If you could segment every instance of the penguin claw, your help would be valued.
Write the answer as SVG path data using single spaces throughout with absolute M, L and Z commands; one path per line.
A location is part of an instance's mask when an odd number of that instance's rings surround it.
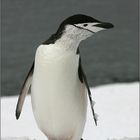
M 96 112 L 95 114 L 95 118 L 97 122 L 98 120 L 99 116 Z
M 92 101 L 92 104 L 93 108 L 96 102 L 93 100 Z

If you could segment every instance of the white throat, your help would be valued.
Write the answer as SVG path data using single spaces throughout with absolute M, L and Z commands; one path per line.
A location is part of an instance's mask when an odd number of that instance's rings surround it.
M 55 42 L 57 45 L 57 46 L 62 47 L 66 48 L 64 49 L 72 50 L 76 52 L 79 45 L 82 40 L 84 40 L 92 35 L 93 34 L 84 30 L 79 29 L 72 25 L 67 25 L 61 37 Z

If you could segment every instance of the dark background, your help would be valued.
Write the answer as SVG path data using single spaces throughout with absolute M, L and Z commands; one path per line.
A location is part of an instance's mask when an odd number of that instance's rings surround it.
M 56 31 L 59 25 L 63 19 L 74 14 L 85 14 L 93 17 L 99 20 L 113 23 L 115 26 L 115 28 L 107 31 L 98 33 L 94 36 L 81 43 L 80 48 L 82 56 L 83 65 L 89 81 L 90 86 L 96 86 L 109 83 L 120 82 L 130 82 L 138 80 L 138 0 L 60 0 L 16 0 L 2 0 L 2 67 L 2 96 L 19 94 L 19 91 L 27 73 L 34 59 L 35 52 L 37 47 L 53 33 Z

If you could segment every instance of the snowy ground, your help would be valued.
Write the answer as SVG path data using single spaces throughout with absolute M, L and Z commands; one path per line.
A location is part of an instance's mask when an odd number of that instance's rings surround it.
M 96 127 L 92 118 L 91 111 L 89 107 L 88 108 L 88 112 L 87 121 L 85 129 L 83 136 L 84 140 L 138 140 L 139 134 L 139 84 L 137 83 L 132 83 L 130 84 L 115 84 L 97 87 L 92 89 L 93 97 L 96 102 L 95 106 L 95 110 L 96 112 L 99 116 L 98 126 Z M 34 119 L 33 116 L 31 106 L 30 97 L 29 95 L 26 99 L 20 119 L 17 121 L 15 118 L 15 108 L 17 100 L 17 97 L 2 98 L 1 103 L 1 134 L 2 140 L 47 140 L 47 139 L 37 127 Z

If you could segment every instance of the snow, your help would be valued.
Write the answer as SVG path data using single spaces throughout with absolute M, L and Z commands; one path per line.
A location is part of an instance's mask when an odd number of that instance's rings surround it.
M 94 106 L 95 110 L 95 112 L 99 115 L 98 120 L 98 126 L 95 126 L 92 115 L 90 107 L 88 105 L 88 111 L 87 120 L 83 137 L 84 140 L 138 140 L 139 134 L 139 84 L 137 83 L 124 84 L 126 83 L 122 84 L 114 84 L 92 88 L 91 88 L 93 99 L 96 102 Z M 17 101 L 17 96 L 15 97 L 5 97 L 1 99 L 1 134 L 2 140 L 43 140 L 47 139 L 43 133 L 39 130 L 35 122 L 32 112 L 31 105 L 30 96 L 27 96 L 21 115 L 19 120 L 16 120 L 15 115 L 15 109 Z

